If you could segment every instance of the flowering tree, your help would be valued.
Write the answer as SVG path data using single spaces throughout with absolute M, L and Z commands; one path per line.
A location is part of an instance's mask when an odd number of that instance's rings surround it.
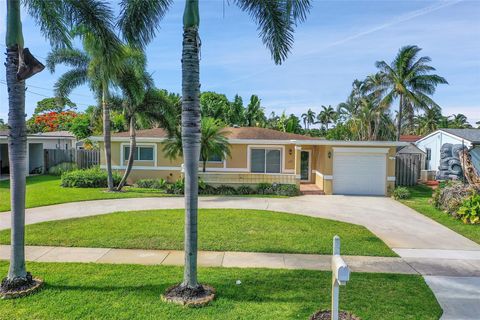
M 78 116 L 76 112 L 70 111 L 56 112 L 52 111 L 32 117 L 28 122 L 28 127 L 30 132 L 45 132 L 60 131 L 64 130 L 66 131 L 70 130 L 73 120 Z

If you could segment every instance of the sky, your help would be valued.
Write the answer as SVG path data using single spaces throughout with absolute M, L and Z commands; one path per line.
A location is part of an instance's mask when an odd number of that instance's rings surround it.
M 376 71 L 374 63 L 380 59 L 390 63 L 400 48 L 406 45 L 416 45 L 422 48 L 421 55 L 432 57 L 431 65 L 437 69 L 436 73 L 446 78 L 450 84 L 439 86 L 433 98 L 442 108 L 445 115 L 464 113 L 472 124 L 480 120 L 480 0 L 422 1 L 396 1 L 392 0 L 374 1 L 326 1 L 314 0 L 312 9 L 306 22 L 296 26 L 295 43 L 287 61 L 279 66 L 274 64 L 269 52 L 259 38 L 256 26 L 249 16 L 227 0 L 200 0 L 201 72 L 201 87 L 203 91 L 214 91 L 226 94 L 231 101 L 236 93 L 242 96 L 246 105 L 251 94 L 256 94 L 260 97 L 267 114 L 284 112 L 300 115 L 310 108 L 317 112 L 325 105 L 335 106 L 347 99 L 354 79 L 361 79 Z M 181 89 L 181 66 L 182 14 L 184 1 L 176 1 L 162 22 L 155 39 L 147 48 L 148 71 L 152 73 L 157 87 L 180 93 Z M 46 70 L 27 80 L 26 107 L 27 114 L 31 116 L 37 101 L 53 95 L 53 86 L 57 78 L 68 69 L 59 67 L 53 75 Z M 26 47 L 43 63 L 50 50 L 50 46 L 27 13 L 23 12 L 23 27 Z M 95 102 L 93 96 L 87 87 L 80 87 L 71 93 L 70 99 L 82 110 Z M 4 72 L 0 72 L 0 118 L 7 119 L 8 103 Z M 5 0 L 0 0 L 0 42 L 5 38 Z M 2 43 L 1 50 L 6 51 Z

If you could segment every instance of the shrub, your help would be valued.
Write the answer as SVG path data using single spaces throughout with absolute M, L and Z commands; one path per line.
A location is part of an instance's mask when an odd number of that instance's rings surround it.
M 465 200 L 461 206 L 458 210 L 456 216 L 460 219 L 466 224 L 480 224 L 480 194 L 473 194 Z
M 260 183 L 257 185 L 257 189 L 256 189 L 258 194 L 268 195 L 272 195 L 275 194 L 274 186 L 272 184 L 268 183 Z
M 240 195 L 246 195 L 255 194 L 255 190 L 251 187 L 246 185 L 242 185 L 237 188 L 237 193 Z
M 49 174 L 57 176 L 61 176 L 64 172 L 67 172 L 72 171 L 77 169 L 77 167 L 76 163 L 70 162 L 63 162 L 51 167 L 48 172 Z
M 165 189 L 166 187 L 166 182 L 164 179 L 160 178 L 161 179 L 142 179 L 137 181 L 135 185 L 135 186 L 139 188 L 158 189 Z
M 64 172 L 61 177 L 61 186 L 65 187 L 86 188 L 101 188 L 108 187 L 107 172 L 97 167 L 81 170 L 76 170 L 68 172 Z M 121 176 L 113 172 L 113 176 L 114 184 L 116 185 L 120 182 Z
M 235 195 L 237 194 L 237 190 L 234 187 L 226 185 L 220 185 L 220 186 L 216 188 L 217 193 L 223 195 Z
M 405 187 L 396 187 L 393 192 L 392 195 L 393 198 L 397 200 L 402 199 L 407 199 L 411 197 L 410 191 Z
M 199 186 L 199 194 L 206 195 L 214 195 L 218 194 L 218 190 L 214 186 L 206 184 L 201 188 Z
M 458 210 L 465 200 L 468 197 L 476 191 L 473 188 L 458 181 L 452 181 L 439 186 L 435 191 L 432 198 L 434 206 L 439 209 L 444 211 L 454 216 Z
M 283 196 L 298 196 L 300 193 L 299 187 L 297 185 L 293 184 L 280 184 L 276 186 L 275 190 L 275 194 Z
M 185 185 L 184 183 L 184 179 L 180 179 L 173 183 L 167 184 L 165 189 L 167 194 L 183 195 L 184 193 L 184 189 Z

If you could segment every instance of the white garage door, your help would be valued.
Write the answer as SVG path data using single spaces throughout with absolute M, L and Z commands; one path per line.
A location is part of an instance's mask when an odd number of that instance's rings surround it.
M 333 167 L 333 194 L 360 195 L 385 195 L 386 189 L 386 153 L 362 153 L 334 152 Z

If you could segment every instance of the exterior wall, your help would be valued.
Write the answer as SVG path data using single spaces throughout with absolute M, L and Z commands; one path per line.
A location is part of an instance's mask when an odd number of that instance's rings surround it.
M 43 143 L 44 149 L 63 149 L 61 150 L 70 149 L 74 149 L 75 147 L 75 143 L 74 139 L 30 139 L 32 140 L 28 140 L 32 143 Z
M 424 139 L 420 140 L 416 143 L 416 146 L 425 152 L 427 148 L 431 148 L 431 160 L 426 160 L 426 170 L 438 170 L 440 163 L 440 149 L 443 144 L 447 143 L 458 144 L 462 144 L 462 139 L 445 133 L 441 131 L 437 131 L 437 132 L 429 136 Z M 465 147 L 471 147 L 470 142 L 464 141 Z

